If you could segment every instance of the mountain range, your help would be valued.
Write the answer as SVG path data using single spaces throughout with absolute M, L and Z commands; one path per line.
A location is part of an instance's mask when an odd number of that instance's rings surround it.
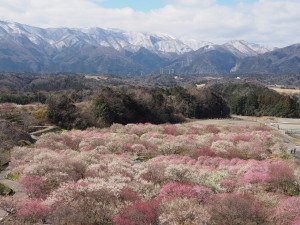
M 13 22 L 0 21 L 0 71 L 56 72 L 61 72 L 97 74 L 139 75 L 152 73 L 199 74 L 203 73 L 210 74 L 249 72 L 292 73 L 300 72 L 300 44 L 281 49 L 240 41 L 231 41 L 220 45 L 209 42 L 183 39 L 164 34 L 154 34 L 139 32 L 126 31 L 115 29 L 91 28 L 39 28 Z

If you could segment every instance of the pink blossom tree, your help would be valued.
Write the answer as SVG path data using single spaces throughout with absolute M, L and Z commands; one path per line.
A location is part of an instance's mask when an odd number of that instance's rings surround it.
M 282 225 L 297 224 L 296 222 L 299 221 L 300 209 L 300 197 L 290 197 L 281 201 L 279 205 L 275 209 L 270 211 L 270 215 L 269 220 L 274 222 L 274 224 Z
M 211 224 L 227 225 L 230 224 L 262 224 L 265 220 L 264 215 L 259 203 L 254 197 L 250 195 L 232 194 L 221 194 L 223 195 L 216 196 L 216 198 L 213 202 L 211 206 Z
M 24 186 L 24 190 L 30 197 L 35 198 L 45 198 L 47 193 L 47 190 L 45 190 L 45 184 L 41 177 L 37 176 L 26 176 L 21 178 L 20 183 Z
M 151 200 L 149 201 L 138 201 L 124 208 L 121 212 L 121 213 L 116 216 L 114 220 L 114 223 L 120 225 L 147 225 L 154 224 L 152 225 L 158 224 L 159 210 L 159 206 L 160 202 L 157 200 Z
M 210 198 L 213 192 L 208 188 L 203 187 L 198 185 L 196 186 L 192 186 L 187 184 L 175 182 L 170 182 L 162 187 L 159 192 L 160 192 L 159 196 L 163 198 L 173 198 L 177 197 L 182 198 L 194 198 L 198 200 L 200 202 L 205 202 L 206 200 Z
M 17 216 L 22 219 L 29 222 L 40 222 L 48 216 L 51 212 L 50 208 L 45 205 L 39 200 L 38 199 L 35 199 L 31 200 L 26 200 L 18 204 L 17 209 Z

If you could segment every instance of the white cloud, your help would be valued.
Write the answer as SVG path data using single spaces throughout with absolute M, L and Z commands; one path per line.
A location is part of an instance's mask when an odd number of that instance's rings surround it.
M 1 0 L 0 5 L 0 19 L 5 20 L 10 20 L 30 25 L 46 27 L 60 27 L 64 26 L 73 27 L 84 27 L 91 26 L 119 28 L 119 29 L 167 33 L 179 37 L 185 37 L 214 42 L 221 43 L 234 39 L 241 39 L 257 43 L 282 46 L 300 42 L 298 38 L 300 35 L 300 0 L 261 0 L 256 3 L 252 4 L 241 3 L 233 7 L 217 5 L 217 0 L 167 0 L 167 5 L 163 8 L 151 11 L 147 13 L 134 11 L 132 8 L 114 9 L 109 9 L 101 8 L 98 3 L 103 0 Z

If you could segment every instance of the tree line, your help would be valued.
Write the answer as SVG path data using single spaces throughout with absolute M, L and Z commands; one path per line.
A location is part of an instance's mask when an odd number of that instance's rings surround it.
M 66 129 L 77 128 L 83 129 L 90 126 L 102 127 L 109 126 L 114 123 L 124 124 L 133 123 L 152 123 L 156 124 L 165 123 L 174 123 L 183 122 L 190 118 L 202 119 L 209 118 L 220 118 L 229 117 L 230 111 L 224 99 L 210 90 L 205 90 L 187 89 L 180 87 L 165 89 L 155 88 L 157 89 L 143 89 L 139 88 L 133 89 L 123 90 L 119 88 L 114 88 L 106 87 L 99 90 L 87 101 L 83 103 L 76 104 L 69 95 L 51 95 L 47 101 L 48 107 L 48 117 L 52 123 L 56 124 Z

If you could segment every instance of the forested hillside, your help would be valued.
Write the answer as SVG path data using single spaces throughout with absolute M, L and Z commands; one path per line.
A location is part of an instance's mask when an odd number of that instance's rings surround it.
M 229 105 L 232 114 L 252 116 L 267 116 L 290 117 L 300 117 L 300 106 L 296 99 L 289 96 L 282 95 L 264 86 L 252 83 L 216 83 L 208 87 L 213 90 L 225 98 Z
M 106 87 L 95 92 L 95 94 L 89 97 L 90 101 L 83 102 L 79 104 L 75 104 L 71 96 L 65 95 L 59 95 L 51 96 L 48 100 L 48 116 L 50 121 L 65 128 L 69 129 L 73 127 L 80 128 L 85 128 L 89 126 L 108 126 L 114 123 L 126 124 L 129 123 L 144 123 L 149 122 L 157 124 L 164 123 L 172 123 L 183 122 L 190 118 L 196 118 L 200 119 L 207 118 L 220 118 L 229 117 L 230 111 L 222 97 L 209 90 L 184 89 L 180 87 L 168 89 L 143 89 L 139 88 L 125 90 Z

